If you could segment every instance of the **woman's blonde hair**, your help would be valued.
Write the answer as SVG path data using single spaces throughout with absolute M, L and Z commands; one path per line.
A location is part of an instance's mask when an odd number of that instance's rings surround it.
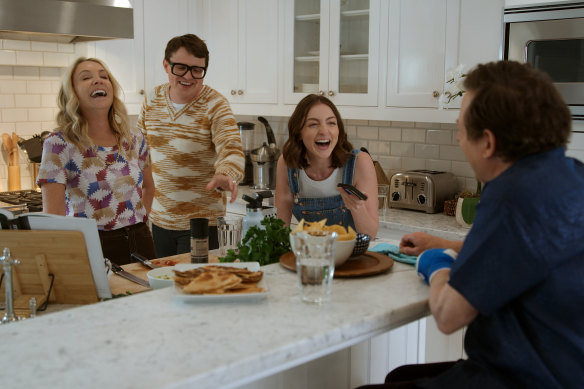
M 75 70 L 79 64 L 87 61 L 91 61 L 99 64 L 104 68 L 112 85 L 113 91 L 113 102 L 108 113 L 108 121 L 110 126 L 116 137 L 118 148 L 123 155 L 126 155 L 126 151 L 123 145 L 124 140 L 131 148 L 133 143 L 132 138 L 127 111 L 124 104 L 119 96 L 122 91 L 121 87 L 105 63 L 97 58 L 91 58 L 79 57 L 68 69 L 62 81 L 61 85 L 57 98 L 57 102 L 59 109 L 57 116 L 57 122 L 58 128 L 63 134 L 66 140 L 72 143 L 81 150 L 89 148 L 96 148 L 96 146 L 88 134 L 88 122 L 83 116 L 79 104 L 79 99 L 74 90 L 73 79 Z

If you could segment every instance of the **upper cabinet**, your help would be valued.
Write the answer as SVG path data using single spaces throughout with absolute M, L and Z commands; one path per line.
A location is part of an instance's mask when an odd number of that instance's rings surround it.
M 465 72 L 480 62 L 498 60 L 500 50 L 504 0 L 485 1 L 481 0 L 390 0 L 389 5 L 388 21 L 386 106 L 394 107 L 438 108 L 440 96 L 445 92 L 448 74 L 459 65 L 464 65 Z M 449 103 L 449 107 L 459 108 L 460 98 Z
M 296 0 L 284 2 L 285 10 L 284 94 L 286 104 L 295 104 L 308 93 L 317 93 L 327 96 L 338 105 L 376 106 L 378 102 L 379 39 L 379 0 Z
M 277 102 L 278 70 L 278 2 L 273 0 L 204 0 L 198 16 L 203 32 L 201 38 L 205 40 L 210 52 L 209 68 L 204 81 L 225 96 L 232 103 L 252 103 L 265 104 Z

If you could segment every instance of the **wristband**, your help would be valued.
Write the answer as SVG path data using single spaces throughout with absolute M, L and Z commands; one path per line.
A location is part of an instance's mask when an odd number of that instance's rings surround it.
M 452 267 L 453 263 L 457 256 L 457 253 L 451 249 L 429 249 L 420 254 L 417 259 L 416 266 L 416 270 L 419 277 L 423 279 L 429 286 L 432 276 L 438 271 L 444 269 L 449 269 Z

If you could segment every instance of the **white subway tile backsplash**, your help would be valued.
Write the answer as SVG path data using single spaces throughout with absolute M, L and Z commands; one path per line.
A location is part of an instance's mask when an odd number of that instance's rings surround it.
M 434 128 L 436 129 L 440 128 L 440 123 L 419 122 L 418 122 L 415 122 L 415 127 L 418 128 L 430 129 Z
M 428 159 L 427 161 L 426 159 L 426 169 L 440 171 L 452 172 L 452 163 L 451 161 L 443 160 L 432 159 Z
M 414 155 L 414 145 L 415 144 L 411 143 L 391 142 L 391 155 L 395 156 L 408 157 L 413 157 Z
M 367 120 L 348 119 L 347 121 L 346 119 L 346 124 L 349 125 L 360 126 L 364 126 L 368 125 L 369 121 Z
M 55 121 L 51 121 L 49 122 L 42 122 L 41 125 L 41 131 L 48 131 L 52 132 L 56 128 L 56 124 Z
M 456 161 L 452 161 L 452 173 L 457 176 L 474 177 L 474 173 L 469 163 L 467 162 Z
M 50 84 L 50 89 L 53 94 L 57 95 L 61 86 L 61 81 L 51 81 Z
M 19 108 L 10 108 L 6 109 L 2 109 L 2 121 L 5 122 L 26 122 L 28 119 L 27 109 Z
M 25 94 L 27 95 L 14 95 L 14 97 L 15 107 L 22 108 L 33 108 L 40 107 L 41 105 L 41 95 Z
M 39 52 L 17 51 L 16 54 L 16 64 L 24 66 L 43 66 L 43 53 Z
M 382 127 L 389 127 L 391 126 L 391 122 L 390 121 L 376 120 L 370 120 L 369 122 L 369 126 Z
M 386 155 L 390 154 L 390 142 L 372 141 L 370 141 L 369 144 L 368 151 L 373 155 Z
M 379 156 L 377 160 L 382 166 L 387 176 L 388 174 L 388 178 L 394 173 L 391 173 L 402 169 L 402 158 L 400 157 L 386 156 Z
M 413 129 L 407 128 L 402 130 L 402 139 L 404 142 L 408 142 L 423 143 L 426 141 L 426 130 L 420 129 Z
M 43 53 L 44 61 L 45 66 L 66 67 L 71 63 L 71 54 L 65 53 L 56 53 L 47 52 Z
M 419 158 L 415 158 L 403 157 L 402 160 L 402 169 L 405 170 L 410 170 L 425 169 L 426 165 L 425 159 Z
M 44 42 L 32 41 L 31 44 L 31 50 L 34 51 L 54 52 L 58 51 L 58 44 L 55 42 Z
M 28 112 L 29 120 L 38 121 L 49 121 L 54 119 L 53 109 L 49 108 L 32 108 L 34 109 L 29 109 Z
M 58 49 L 57 51 L 65 53 L 74 53 L 75 51 L 75 45 L 73 44 L 65 44 L 59 43 L 58 45 Z
M 20 40 L 4 40 L 3 44 L 3 48 L 6 49 L 11 50 L 15 50 L 30 51 L 31 49 L 31 43 L 30 41 Z
M 26 81 L 12 80 L 3 80 L 0 84 L 0 93 L 5 94 L 19 94 L 26 93 Z
M 442 145 L 440 147 L 440 159 L 443 159 L 455 161 L 466 161 L 464 154 L 458 146 Z
M 379 131 L 377 127 L 372 127 L 358 126 L 356 130 L 356 134 L 358 138 L 367 139 L 373 139 L 377 140 L 379 137 Z
M 40 134 L 41 130 L 41 122 L 26 121 L 28 122 L 20 122 L 16 123 L 16 131 L 18 135 L 26 139 L 31 137 L 36 134 Z
M 11 66 L 0 65 L 0 79 L 12 79 L 13 77 L 13 67 Z
M 39 77 L 39 68 L 37 67 L 24 66 L 24 67 L 19 66 L 15 66 L 13 72 L 13 78 L 17 80 L 21 80 L 38 79 Z
M 57 100 L 56 96 L 51 94 L 52 95 L 41 95 L 41 107 L 50 108 L 56 108 L 57 106 Z
M 452 130 L 434 129 L 429 129 L 426 135 L 426 139 L 427 143 L 432 144 L 451 144 L 452 138 Z
M 439 158 L 439 146 L 437 145 L 425 144 L 415 144 L 415 148 L 414 149 L 416 158 L 431 159 L 435 159 Z
M 4 95 L 0 95 L 0 108 L 11 108 L 15 107 L 14 96 L 15 95 L 9 94 L 2 94 Z
M 52 67 L 41 67 L 40 70 L 40 79 L 43 80 L 56 80 L 60 81 L 61 80 L 63 75 L 64 75 L 62 68 Z
M 401 129 L 397 128 L 385 127 L 387 128 L 379 128 L 379 140 L 396 141 L 401 141 L 402 139 L 402 133 Z
M 346 125 L 345 127 L 344 125 L 345 133 L 346 131 L 348 137 L 354 138 L 357 137 L 357 128 L 356 126 L 352 126 Z
M 37 81 L 28 81 L 27 84 L 27 93 L 31 93 L 46 94 L 54 93 L 52 89 L 51 81 L 48 81 L 41 80 Z
M 16 52 L 14 51 L 4 50 L 0 50 L 0 64 L 3 65 L 15 65 L 16 63 Z

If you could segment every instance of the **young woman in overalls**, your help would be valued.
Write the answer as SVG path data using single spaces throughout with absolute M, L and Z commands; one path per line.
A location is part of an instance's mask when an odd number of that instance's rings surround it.
M 327 225 L 338 224 L 352 227 L 358 232 L 363 233 L 375 238 L 379 226 L 377 210 L 377 182 L 375 170 L 371 157 L 367 153 L 356 151 L 348 140 L 340 114 L 334 104 L 327 97 L 311 94 L 300 100 L 288 123 L 288 137 L 277 165 L 275 203 L 279 218 L 289 225 L 293 215 L 298 221 L 302 219 L 311 222 L 327 219 Z M 342 189 L 337 187 L 338 183 L 351 184 L 368 196 L 367 200 L 361 200 Z

